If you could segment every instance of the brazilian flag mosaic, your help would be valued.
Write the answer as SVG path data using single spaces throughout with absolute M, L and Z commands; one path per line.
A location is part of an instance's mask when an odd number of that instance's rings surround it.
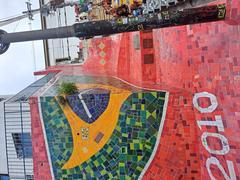
M 47 138 L 52 164 L 53 172 L 56 179 L 111 179 L 138 179 L 138 178 L 144 169 L 152 154 L 157 141 L 165 99 L 165 92 L 153 92 L 147 91 L 145 92 L 137 92 L 133 93 L 125 100 L 120 109 L 117 124 L 110 138 L 100 151 L 97 152 L 87 160 L 81 164 L 70 169 L 64 169 L 63 167 L 70 157 L 73 151 L 73 139 L 70 125 L 60 106 L 54 97 L 41 97 L 41 101 L 42 115 L 46 132 Z

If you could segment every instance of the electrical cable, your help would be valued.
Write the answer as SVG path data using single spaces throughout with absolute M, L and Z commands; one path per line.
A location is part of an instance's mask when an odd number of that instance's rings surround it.
M 58 10 L 58 18 L 57 16 L 58 20 L 58 27 L 61 27 L 62 26 L 61 19 L 61 13 L 59 9 Z M 64 44 L 63 39 L 59 39 L 60 41 L 61 46 L 62 44 L 62 56 L 64 59 L 64 53 L 65 55 L 64 50 Z
M 67 17 L 66 12 L 66 8 L 64 5 L 64 10 L 65 22 L 65 26 L 67 26 Z M 67 47 L 68 57 L 70 57 L 69 43 L 69 38 L 67 38 Z
M 5 21 L 9 19 L 15 18 L 23 15 L 21 14 L 17 14 L 19 15 L 14 15 L 0 19 L 0 23 L 1 21 Z
M 35 48 L 34 41 L 31 41 L 32 49 L 33 64 L 33 69 L 35 73 L 37 68 L 36 65 L 36 57 Z M 29 28 L 29 30 L 32 31 L 32 26 L 31 19 L 29 19 L 29 24 L 28 22 Z M 34 76 L 35 80 L 37 80 L 37 78 L 38 77 Z M 31 3 L 31 0 L 28 0 L 29 3 Z
M 17 28 L 20 23 L 21 20 L 20 20 L 18 21 L 17 22 L 17 23 L 13 30 L 13 32 L 15 32 Z

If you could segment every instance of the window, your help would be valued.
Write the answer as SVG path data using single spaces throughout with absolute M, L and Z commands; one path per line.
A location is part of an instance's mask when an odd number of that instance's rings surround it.
M 31 137 L 30 133 L 12 133 L 13 140 L 17 155 L 18 158 L 32 158 L 32 146 Z
M 9 176 L 8 175 L 4 175 L 0 174 L 0 180 L 9 180 Z
M 0 98 L 0 102 L 6 100 L 4 98 Z M 0 180 L 1 180 L 1 179 L 0 178 Z
M 26 180 L 33 180 L 33 178 L 34 180 L 33 175 L 26 175 Z

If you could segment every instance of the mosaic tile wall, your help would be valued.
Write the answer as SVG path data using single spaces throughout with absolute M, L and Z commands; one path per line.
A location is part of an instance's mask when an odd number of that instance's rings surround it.
M 92 123 L 104 112 L 108 105 L 110 95 L 110 91 L 102 89 L 88 89 L 83 91 L 78 94 L 71 95 L 67 97 L 67 100 L 70 106 L 75 113 L 83 120 L 89 123 Z M 86 112 L 82 103 L 82 101 L 84 101 L 87 107 L 92 107 L 89 109 L 89 113 L 91 114 L 90 118 Z M 80 98 L 79 96 L 80 94 Z
M 46 146 L 46 141 L 45 143 L 43 131 L 41 123 L 40 118 L 38 99 L 37 97 L 31 97 L 29 100 L 30 104 L 31 114 L 32 137 L 33 156 L 34 174 L 34 179 L 38 180 L 45 179 L 51 179 L 50 165 L 48 161 Z
M 61 109 L 54 97 L 45 97 L 41 99 L 42 115 L 46 132 L 48 146 L 51 153 L 51 157 L 53 169 L 54 174 L 57 174 L 57 168 L 61 168 L 62 164 L 62 162 L 64 162 L 68 160 L 70 156 L 72 151 L 73 143 L 72 135 L 70 126 Z
M 134 49 L 133 42 L 133 37 L 139 33 L 122 34 L 117 37 L 109 37 L 111 46 L 105 42 L 105 39 L 100 39 L 91 49 L 90 57 L 84 66 L 54 67 L 65 71 L 69 74 L 92 74 L 99 75 L 116 76 L 141 87 L 156 89 L 163 89 L 170 92 L 168 107 L 160 144 L 153 160 L 143 178 L 147 180 L 151 179 L 211 179 L 206 167 L 206 159 L 212 155 L 203 147 L 201 140 L 201 135 L 205 132 L 217 132 L 216 127 L 203 126 L 200 130 L 197 124 L 197 120 L 214 120 L 216 114 L 221 115 L 225 130 L 222 134 L 227 137 L 230 148 L 229 154 L 223 156 L 215 155 L 226 172 L 229 176 L 229 171 L 227 167 L 226 160 L 232 161 L 236 176 L 235 180 L 240 178 L 240 148 L 239 139 L 240 133 L 239 92 L 240 42 L 240 33 L 239 29 L 240 19 L 240 0 L 224 0 L 220 2 L 227 2 L 227 8 L 228 20 L 215 23 L 207 23 L 156 30 L 152 34 L 154 50 L 154 62 L 156 62 L 156 73 L 144 71 L 140 56 L 142 51 Z M 194 94 L 203 91 L 209 92 L 213 94 L 217 97 L 218 105 L 217 109 L 211 114 L 202 114 L 194 108 L 192 102 Z M 109 50 L 109 57 L 104 66 L 97 66 L 100 59 L 95 49 L 102 41 L 106 46 L 103 50 Z M 224 179 L 223 175 L 217 166 L 212 165 L 211 170 L 215 179 Z M 208 141 L 211 148 L 221 148 L 215 139 L 210 138 Z M 156 82 L 153 81 L 149 82 L 143 81 L 143 76 L 155 76 Z M 209 103 L 202 100 L 201 104 L 207 106 Z M 97 140 L 101 139 L 102 135 L 100 134 Z
M 139 92 L 137 93 L 132 93 L 124 102 L 121 107 L 117 124 L 110 138 L 102 149 L 85 162 L 71 169 L 64 169 L 62 168 L 72 153 L 73 149 L 73 139 L 71 129 L 66 118 L 57 101 L 54 97 L 42 97 L 41 100 L 42 113 L 48 141 L 55 178 L 70 179 L 137 179 L 143 170 L 151 155 L 155 146 L 159 130 L 165 98 L 165 92 Z M 104 135 L 104 134 L 100 132 L 95 140 L 97 144 Z
M 123 83 L 117 79 L 116 78 L 108 77 L 97 76 L 89 75 L 59 75 L 60 77 L 58 81 L 54 84 L 45 92 L 44 92 L 43 96 L 57 96 L 58 94 L 58 87 L 61 82 L 72 82 L 78 84 L 107 84 L 118 88 L 125 89 L 131 91 L 138 91 L 141 89 L 132 86 L 128 84 Z M 101 94 L 106 94 L 107 92 L 106 88 L 100 95 Z M 95 91 L 96 91 L 100 88 L 98 88 L 96 86 Z

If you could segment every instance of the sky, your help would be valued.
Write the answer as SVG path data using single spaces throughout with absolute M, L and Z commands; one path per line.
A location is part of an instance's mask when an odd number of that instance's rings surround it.
M 1 55 L 0 56 L 0 95 L 15 94 L 17 93 L 35 81 L 35 76 L 34 78 L 33 72 L 37 70 L 43 70 L 45 67 L 44 61 L 43 42 L 41 41 L 34 41 L 35 57 L 36 65 L 34 65 L 34 59 L 32 42 L 12 43 L 9 48 L 8 51 Z M 12 1 L 0 0 L 0 19 L 20 14 L 24 11 L 26 11 L 26 0 L 16 0 Z M 2 29 L 8 32 L 17 32 L 30 30 L 29 21 L 27 18 L 19 21 L 6 26 L 0 27 Z M 31 21 L 32 27 L 33 30 L 37 29 L 41 29 L 40 15 L 36 14 L 38 15 L 34 15 L 34 21 Z M 32 9 L 39 7 L 39 0 L 31 0 L 32 4 Z

